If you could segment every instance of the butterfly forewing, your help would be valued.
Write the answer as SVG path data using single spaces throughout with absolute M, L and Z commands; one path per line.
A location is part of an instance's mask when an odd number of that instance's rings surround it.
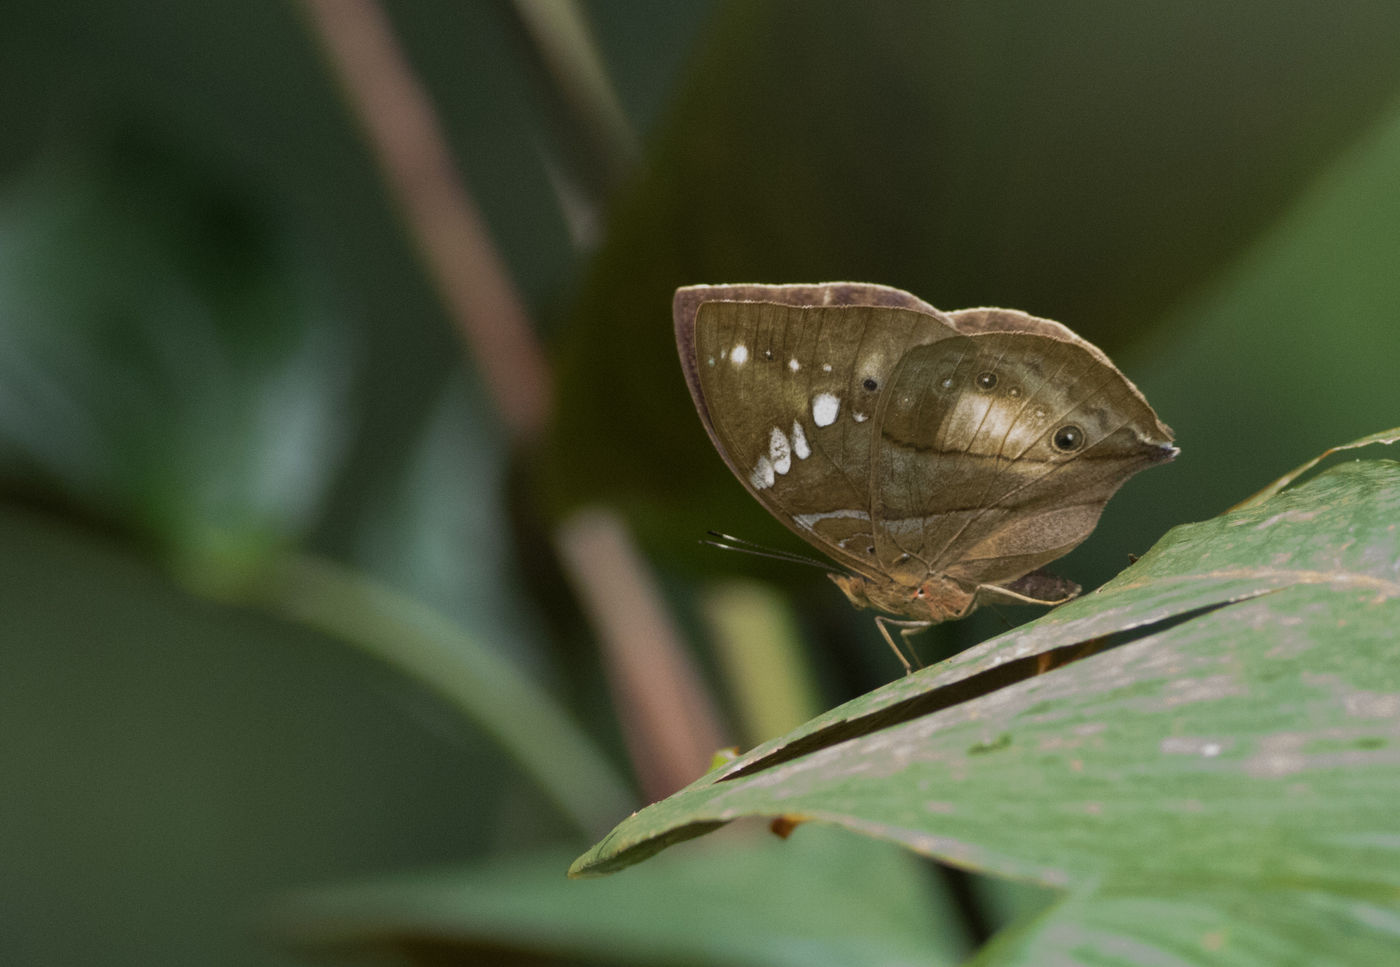
M 695 377 L 702 406 L 722 455 L 750 491 L 777 518 L 833 558 L 859 572 L 878 578 L 882 570 L 875 565 L 876 527 L 872 524 L 870 478 L 877 409 L 894 369 L 913 347 L 957 336 L 937 315 L 899 308 L 864 306 L 805 306 L 719 301 L 701 304 L 694 322 Z

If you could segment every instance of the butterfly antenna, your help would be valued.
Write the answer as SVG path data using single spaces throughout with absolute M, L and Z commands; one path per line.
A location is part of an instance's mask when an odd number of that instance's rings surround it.
M 749 554 L 756 556 L 815 567 L 825 571 L 832 571 L 832 565 L 815 558 L 787 551 L 767 547 L 745 539 L 711 530 L 706 532 L 710 537 L 699 542 L 719 549 Z

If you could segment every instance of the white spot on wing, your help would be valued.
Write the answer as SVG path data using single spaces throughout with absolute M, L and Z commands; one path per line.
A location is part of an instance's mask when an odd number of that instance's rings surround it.
M 839 413 L 840 402 L 838 397 L 833 394 L 824 392 L 816 395 L 812 401 L 812 410 L 814 422 L 819 428 L 829 426 L 835 422 Z
M 794 421 L 792 433 L 792 448 L 793 452 L 799 460 L 806 460 L 810 455 L 811 451 L 805 436 L 805 432 L 799 422 Z
M 788 368 L 795 373 L 800 369 L 800 364 L 796 358 L 791 358 L 788 363 Z
M 858 423 L 863 423 L 869 418 L 865 413 L 859 412 L 852 412 L 852 419 Z
M 750 475 L 749 481 L 755 489 L 760 490 L 772 487 L 775 481 L 775 471 L 772 463 L 767 456 L 760 456 Z
M 731 362 L 735 365 L 742 365 L 748 359 L 748 352 L 747 347 L 741 343 L 735 345 L 730 352 L 730 356 Z
M 826 363 L 822 365 L 822 371 L 825 373 L 829 373 L 832 371 L 832 367 L 830 363 Z
M 768 457 L 776 474 L 781 475 L 788 473 L 791 468 L 792 458 L 792 448 L 786 435 L 779 429 L 775 427 L 771 430 Z
M 830 519 L 851 519 L 869 521 L 869 514 L 863 511 L 852 509 L 841 509 L 833 511 L 799 515 L 794 515 L 793 521 L 801 527 L 810 531 L 814 531 L 816 525 L 822 521 Z

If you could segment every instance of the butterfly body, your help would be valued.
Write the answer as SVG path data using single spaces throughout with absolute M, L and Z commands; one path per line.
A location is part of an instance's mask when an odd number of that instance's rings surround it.
M 971 590 L 942 575 L 932 576 L 913 588 L 872 580 L 860 575 L 832 573 L 827 576 L 843 591 L 854 606 L 859 609 L 871 608 L 899 618 L 931 624 L 966 617 L 977 605 L 976 589 Z
M 1036 571 L 1088 537 L 1111 494 L 1135 472 L 1174 456 L 1171 432 L 1103 353 L 1061 325 L 1012 310 L 982 309 L 944 313 L 900 290 L 865 284 L 835 283 L 809 286 L 694 286 L 677 290 L 674 312 L 678 346 L 693 399 L 716 448 L 742 483 L 774 516 L 845 569 L 831 577 L 856 607 L 871 607 L 916 626 L 962 617 L 990 599 L 1055 603 L 1073 596 L 1078 587 Z

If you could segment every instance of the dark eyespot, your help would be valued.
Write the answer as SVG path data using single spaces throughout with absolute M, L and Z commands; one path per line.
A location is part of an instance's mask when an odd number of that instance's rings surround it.
M 763 356 L 765 360 L 773 360 L 773 353 L 771 349 L 765 349 L 763 352 Z
M 865 390 L 873 392 L 878 388 L 878 382 L 873 378 L 868 377 L 863 381 L 862 385 Z
M 1075 424 L 1067 424 L 1058 428 L 1053 434 L 1052 443 L 1057 450 L 1067 453 L 1077 451 L 1084 445 L 1085 439 L 1084 431 Z
M 998 378 L 996 374 L 990 371 L 986 371 L 981 373 L 976 377 L 975 382 L 978 387 L 983 390 L 991 390 L 998 384 Z
M 873 546 L 867 546 L 867 554 L 873 554 L 876 552 L 876 548 Z

